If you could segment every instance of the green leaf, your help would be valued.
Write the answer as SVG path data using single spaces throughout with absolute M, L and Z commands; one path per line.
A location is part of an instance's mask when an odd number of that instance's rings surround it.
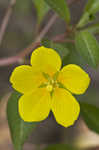
M 31 134 L 32 130 L 36 127 L 36 123 L 28 123 L 23 121 L 20 117 L 18 111 L 18 101 L 21 95 L 21 94 L 15 91 L 16 92 L 13 92 L 8 101 L 7 110 L 7 114 L 8 124 L 9 126 L 12 139 L 15 150 L 22 150 L 22 147 L 24 143 L 27 139 L 30 134 Z
M 67 21 L 68 24 L 70 21 L 70 14 L 69 9 L 65 0 L 45 0 L 45 1 L 52 9 L 56 11 L 56 13 L 66 21 Z
M 85 102 L 80 102 L 81 111 L 81 115 L 83 118 L 88 127 L 88 128 L 97 133 L 99 133 L 99 108 L 91 104 L 83 103 Z
M 99 34 L 99 23 L 95 24 L 94 24 L 88 27 L 87 29 L 90 33 L 95 34 Z
M 99 0 L 88 0 L 88 2 L 85 8 L 85 12 L 89 12 L 90 14 L 94 14 L 98 12 L 99 10 Z
M 77 95 L 76 97 L 78 100 L 82 102 L 89 103 L 98 107 L 99 107 L 99 103 L 97 102 L 99 102 L 98 97 L 99 97 L 99 93 L 98 89 L 93 86 L 94 87 L 90 86 L 89 87 L 85 93 L 86 94 L 81 95 Z
M 79 22 L 77 26 L 79 28 L 80 28 L 84 26 L 95 19 L 94 15 L 98 12 L 99 12 L 99 0 L 89 0 L 84 10 L 84 13 Z
M 68 56 L 64 57 L 63 62 L 64 65 L 72 64 L 76 64 L 82 66 L 82 68 L 85 64 L 82 58 L 76 49 L 74 44 L 69 43 L 65 43 L 64 45 L 69 51 L 69 52 Z
M 98 66 L 99 62 L 99 45 L 94 36 L 86 30 L 84 31 L 78 32 L 76 35 L 75 41 L 76 47 L 81 56 L 83 57 L 87 64 L 88 64 L 92 67 L 96 68 Z
M 66 48 L 63 44 L 55 43 L 49 40 L 43 39 L 41 43 L 43 43 L 41 44 L 48 48 L 51 48 L 57 51 L 62 59 L 63 61 L 64 57 L 68 56 L 69 52 L 68 48 Z
M 77 25 L 77 28 L 81 28 L 88 24 L 88 23 L 93 21 L 97 18 L 92 14 L 88 13 L 90 12 L 85 12 L 87 13 L 84 13 L 79 22 Z
M 46 4 L 44 0 L 32 0 L 35 6 L 37 11 L 38 23 L 39 24 L 40 24 L 43 18 L 49 10 L 49 8 L 47 4 Z
M 43 150 L 77 150 L 77 148 L 75 148 L 69 145 L 63 144 L 53 144 L 55 145 L 50 145 L 46 148 Z

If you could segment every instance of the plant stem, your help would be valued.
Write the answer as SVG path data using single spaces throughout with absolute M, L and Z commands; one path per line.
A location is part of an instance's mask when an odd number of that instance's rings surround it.
M 54 23 L 57 18 L 57 17 L 56 13 L 55 16 L 54 14 L 52 18 L 51 16 L 51 18 L 47 24 L 44 28 L 40 33 L 32 44 L 26 48 L 21 52 L 17 55 L 15 56 L 5 58 L 1 59 L 0 60 L 0 66 L 3 66 L 13 64 L 17 62 L 20 62 L 21 59 L 26 56 L 36 47 L 40 45 L 40 41 L 45 35 L 49 30 Z
M 41 40 L 46 34 L 49 30 L 56 20 L 57 19 L 57 15 L 55 13 L 52 18 L 51 18 L 47 24 L 37 37 L 33 43 L 18 54 L 15 56 L 13 56 L 5 58 L 0 59 L 0 66 L 5 66 L 19 62 L 21 61 L 19 60 L 23 60 L 21 59 L 26 56 L 35 48 L 40 45 L 40 42 Z M 1 26 L 2 27 L 0 31 L 3 31 L 1 32 L 0 33 L 1 37 L 1 41 L 2 41 L 7 25 L 12 12 L 12 6 L 14 5 L 10 5 L 10 7 L 9 7 L 7 12 L 9 12 L 9 8 L 10 9 L 10 13 L 7 13 L 10 15 L 6 16 L 5 17 L 3 22 L 6 22 L 2 24 L 6 24 Z M 62 41 L 60 38 L 55 40 L 57 41 L 55 42 L 62 42 L 60 43 L 65 42 L 69 42 L 74 43 L 74 41 L 72 40 L 64 39 L 66 40 L 62 39 Z M 78 0 L 68 0 L 68 4 L 70 5 L 75 2 L 78 2 Z M 15 2 L 17 1 L 15 0 L 11 0 L 11 2 Z M 16 3 L 12 3 L 14 4 Z M 5 29 L 2 29 L 3 28 Z
M 3 20 L 0 28 L 0 45 L 1 45 L 5 32 L 10 18 L 12 13 L 13 7 L 15 6 L 16 0 L 11 0 L 6 12 Z

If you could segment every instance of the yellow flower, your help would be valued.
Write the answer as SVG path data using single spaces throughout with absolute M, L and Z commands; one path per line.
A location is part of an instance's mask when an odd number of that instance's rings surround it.
M 80 108 L 79 104 L 71 93 L 76 94 L 83 94 L 88 87 L 89 83 L 90 83 L 90 79 L 87 73 L 84 71 L 78 66 L 74 64 L 70 64 L 66 66 L 64 66 L 60 71 L 62 63 L 60 57 L 57 52 L 52 49 L 48 48 L 46 48 L 42 46 L 42 47 L 37 48 L 32 54 L 31 59 L 31 66 L 27 65 L 23 65 L 15 68 L 10 78 L 10 82 L 12 83 L 13 88 L 22 93 L 24 95 L 20 97 L 19 102 L 19 113 L 21 117 L 24 121 L 30 122 L 35 121 L 37 122 L 43 120 L 48 117 L 50 111 L 52 111 L 54 115 L 57 122 L 65 127 L 67 127 L 73 125 L 75 121 L 78 117 L 79 116 Z

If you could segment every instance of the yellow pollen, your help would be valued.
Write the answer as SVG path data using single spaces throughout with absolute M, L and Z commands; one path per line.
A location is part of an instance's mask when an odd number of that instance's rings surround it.
M 53 85 L 55 82 L 52 78 L 52 81 L 51 79 Z
M 48 85 L 46 86 L 48 87 L 46 87 L 49 92 L 51 92 L 53 90 L 53 86 L 50 84 Z

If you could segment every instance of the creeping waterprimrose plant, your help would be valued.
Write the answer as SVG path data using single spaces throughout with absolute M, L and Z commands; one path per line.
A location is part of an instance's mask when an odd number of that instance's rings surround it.
M 34 130 L 35 132 L 32 136 L 32 143 L 37 146 L 36 149 L 49 150 L 79 150 L 87 147 L 84 143 L 90 143 L 86 137 L 83 125 L 87 126 L 86 133 L 90 130 L 98 134 L 99 134 L 99 99 L 99 91 L 98 93 L 99 85 L 98 73 L 99 63 L 99 49 L 98 36 L 96 37 L 99 33 L 99 19 L 97 13 L 99 13 L 99 0 L 86 0 L 86 4 L 83 4 L 83 0 L 11 0 L 10 4 L 7 14 L 4 18 L 4 22 L 0 25 L 0 44 L 2 44 L 3 36 L 6 31 L 7 24 L 12 12 L 17 16 L 20 14 L 20 19 L 15 19 L 15 23 L 11 22 L 11 26 L 8 27 L 7 36 L 6 35 L 3 44 L 8 40 L 6 48 L 14 50 L 14 48 L 20 49 L 32 41 L 32 43 L 25 49 L 14 56 L 0 59 L 0 66 L 10 65 L 14 64 L 9 76 L 10 88 L 12 88 L 11 95 L 8 100 L 7 107 L 7 117 L 9 129 L 14 147 L 15 150 L 24 150 L 23 146 Z M 42 142 L 41 147 L 34 143 L 40 143 L 37 141 L 35 142 L 36 131 L 42 126 L 45 132 L 50 132 L 54 135 L 52 127 L 59 128 L 66 132 L 57 135 L 61 135 L 63 138 L 57 137 L 56 140 L 50 139 L 53 143 L 62 143 L 64 144 L 52 145 L 46 144 L 46 141 Z M 70 134 L 73 140 L 68 140 L 71 145 L 67 145 L 68 134 L 66 130 L 72 130 L 80 127 L 81 132 L 79 133 Z M 81 141 L 80 136 L 83 133 L 85 141 Z M 12 26 L 16 29 L 16 32 L 12 33 Z M 82 11 L 78 8 L 85 5 L 82 9 Z M 43 148 L 42 143 L 48 146 Z M 78 14 L 82 16 L 76 19 Z M 60 133 L 60 130 L 55 130 L 55 135 L 56 131 Z M 71 8 L 71 13 L 70 10 L 71 5 L 75 6 Z M 8 37 L 12 36 L 11 41 Z M 40 138 L 44 139 L 42 134 Z M 4 45 L 0 45 L 4 49 Z M 14 10 L 11 8 L 15 6 Z M 18 24 L 18 31 L 16 28 Z M 90 148 L 92 146 L 87 144 Z M 74 145 L 78 146 L 76 149 Z M 32 17 L 31 21 L 28 20 Z M 71 142 L 75 140 L 75 143 Z M 41 127 L 42 132 L 43 134 L 43 130 Z M 79 142 L 77 143 L 79 137 Z
M 65 66 L 61 69 L 61 65 L 62 65 L 61 59 L 57 52 L 52 49 L 48 48 L 46 48 L 42 46 L 42 47 L 37 48 L 32 54 L 31 59 L 31 66 L 27 65 L 23 65 L 16 68 L 15 69 L 12 73 L 11 78 L 10 76 L 10 81 L 12 84 L 13 88 L 14 88 L 21 93 L 24 95 L 20 97 L 18 106 L 18 110 L 21 117 L 24 121 L 30 122 L 35 121 L 37 122 L 43 120 L 47 117 L 48 117 L 50 111 L 52 111 L 54 115 L 57 122 L 63 126 L 66 127 L 73 125 L 75 121 L 79 117 L 80 107 L 78 103 L 74 97 L 71 93 L 76 94 L 83 94 L 88 87 L 89 83 L 90 83 L 90 79 L 87 73 L 80 68 L 79 66 L 72 64 Z

